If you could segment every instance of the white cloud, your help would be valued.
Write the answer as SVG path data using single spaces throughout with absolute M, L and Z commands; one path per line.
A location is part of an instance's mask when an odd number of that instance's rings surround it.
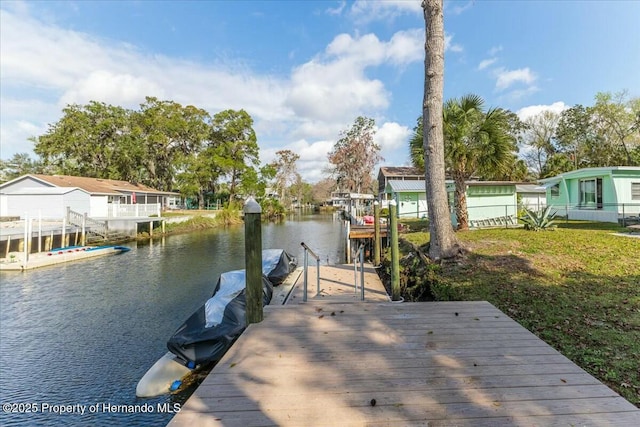
M 386 158 L 393 154 L 397 150 L 408 147 L 408 141 L 414 132 L 407 127 L 394 122 L 386 122 L 380 127 L 376 129 L 376 133 L 374 139 L 381 149 L 381 155 Z
M 166 92 L 155 82 L 149 80 L 145 77 L 141 76 L 134 76 L 130 74 L 115 74 L 109 71 L 103 70 L 98 70 L 90 73 L 86 78 L 80 79 L 71 86 L 61 98 L 61 104 L 64 105 L 75 103 L 81 104 L 91 100 L 99 99 L 107 103 L 131 105 L 151 94 L 163 100 Z
M 407 64 L 424 60 L 424 31 L 420 29 L 412 29 L 414 30 L 400 31 L 394 34 L 388 44 L 388 48 L 387 57 L 393 64 L 403 66 Z
M 339 2 L 338 6 L 334 8 L 330 8 L 326 9 L 326 12 L 330 15 L 341 15 L 343 10 L 346 6 L 346 1 L 342 0 L 344 1 Z
M 549 105 L 533 105 L 521 108 L 516 113 L 519 118 L 524 121 L 531 117 L 535 116 L 539 114 L 544 111 L 550 111 L 558 114 L 570 107 L 563 102 L 559 101 Z
M 499 46 L 495 46 L 491 48 L 488 52 L 488 53 L 490 56 L 494 56 L 499 52 L 503 50 L 503 48 L 500 44 Z
M 494 64 L 497 60 L 497 58 L 489 58 L 491 59 L 486 59 L 481 61 L 478 66 L 478 70 L 482 70 L 489 67 Z
M 296 115 L 317 120 L 350 120 L 356 116 L 364 109 L 376 109 L 388 107 L 389 101 L 389 95 L 386 91 L 381 81 L 366 79 L 362 74 L 362 70 L 354 69 L 352 61 L 339 61 L 331 64 L 325 64 L 314 62 L 307 63 L 295 70 L 292 77 L 292 86 L 286 101 Z
M 496 76 L 496 89 L 500 91 L 505 90 L 517 83 L 523 83 L 526 85 L 532 85 L 536 81 L 537 77 L 528 67 L 514 70 L 508 70 L 501 68 L 495 70 Z
M 455 15 L 459 15 L 473 6 L 473 0 L 470 0 L 465 4 L 461 6 L 457 4 L 453 7 L 451 8 L 451 12 Z
M 453 37 L 455 36 L 448 34 L 445 33 L 445 51 L 449 51 L 459 53 L 463 51 L 463 49 L 462 45 L 452 43 Z
M 283 150 L 289 150 L 301 156 L 296 163 L 297 172 L 302 175 L 304 179 L 313 182 L 318 181 L 324 178 L 329 167 L 328 157 L 327 154 L 332 149 L 335 142 L 330 140 L 325 140 L 310 142 L 304 139 L 300 139 L 281 147 L 261 150 L 260 156 L 264 163 L 268 163 L 276 159 L 276 151 Z
M 422 14 L 421 2 L 418 0 L 388 0 L 384 1 L 374 0 L 356 0 L 350 10 L 350 14 L 357 23 L 364 24 L 376 21 L 390 21 L 404 14 Z

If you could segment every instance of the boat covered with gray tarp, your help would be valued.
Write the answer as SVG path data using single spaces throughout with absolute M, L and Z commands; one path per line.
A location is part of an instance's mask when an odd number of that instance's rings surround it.
M 244 269 L 226 272 L 221 274 L 215 287 L 212 296 L 181 325 L 167 343 L 167 347 L 182 363 L 191 368 L 204 363 L 214 362 L 220 359 L 246 327 L 245 315 L 246 311 L 246 273 Z M 268 305 L 271 300 L 274 286 L 280 285 L 296 267 L 295 258 L 282 249 L 267 249 L 262 252 L 262 287 L 263 305 Z

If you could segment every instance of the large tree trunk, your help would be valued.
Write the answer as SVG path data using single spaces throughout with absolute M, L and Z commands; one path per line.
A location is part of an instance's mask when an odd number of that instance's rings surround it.
M 205 196 L 204 191 L 201 187 L 198 192 L 198 207 L 201 211 L 202 210 L 205 208 Z
M 445 167 L 443 125 L 444 56 L 444 33 L 443 0 L 424 0 L 422 4 L 426 26 L 425 63 L 425 90 L 423 102 L 423 125 L 426 189 L 430 231 L 430 237 L 429 256 L 434 260 L 455 257 L 459 252 L 459 245 L 453 229 L 449 213 L 445 180 Z

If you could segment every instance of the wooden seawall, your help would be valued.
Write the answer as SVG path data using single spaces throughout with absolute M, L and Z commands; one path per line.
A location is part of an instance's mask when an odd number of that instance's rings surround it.
M 321 266 L 322 292 L 307 303 L 265 307 L 265 321 L 249 327 L 171 421 L 169 426 L 390 426 L 426 425 L 433 426 L 571 426 L 621 426 L 640 425 L 640 410 L 611 390 L 487 302 L 392 303 L 374 291 L 379 284 L 367 284 L 367 301 L 345 301 L 349 296 L 338 291 L 343 287 L 353 293 L 353 269 Z M 312 289 L 316 282 L 309 280 Z

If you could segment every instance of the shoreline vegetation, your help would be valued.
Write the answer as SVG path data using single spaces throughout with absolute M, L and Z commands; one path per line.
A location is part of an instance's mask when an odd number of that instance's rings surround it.
M 164 235 L 185 233 L 214 228 L 223 227 L 234 226 L 243 224 L 243 214 L 241 204 L 230 208 L 228 207 L 216 210 L 182 210 L 168 211 L 163 213 L 163 218 L 167 219 Z M 276 221 L 280 221 L 284 220 L 286 213 L 285 209 L 277 203 L 268 202 L 261 204 L 262 210 L 262 218 L 263 222 Z M 136 239 L 141 240 L 147 239 L 151 237 L 147 231 L 142 231 L 137 234 Z M 161 225 L 157 225 L 153 231 L 154 235 L 162 235 Z M 315 210 L 333 210 L 333 208 L 315 207 L 309 206 Z M 182 220 L 176 220 L 177 217 Z
M 554 230 L 534 232 L 521 228 L 477 230 L 457 233 L 457 237 L 466 246 L 466 253 L 456 260 L 435 265 L 427 259 L 429 237 L 427 221 L 402 221 L 407 231 L 402 234 L 400 246 L 402 295 L 405 301 L 460 301 L 485 300 L 491 303 L 635 405 L 640 406 L 640 239 L 617 235 L 626 231 L 615 224 L 571 221 L 559 224 Z M 387 260 L 381 274 L 387 277 L 390 268 Z
M 153 231 L 153 235 L 164 235 L 179 234 L 242 224 L 241 210 L 227 208 L 213 211 L 205 210 L 176 211 L 163 213 L 163 218 L 167 218 L 164 234 L 162 232 L 161 226 L 156 226 Z M 136 236 L 136 240 L 145 240 L 151 238 L 149 231 L 141 231 Z

